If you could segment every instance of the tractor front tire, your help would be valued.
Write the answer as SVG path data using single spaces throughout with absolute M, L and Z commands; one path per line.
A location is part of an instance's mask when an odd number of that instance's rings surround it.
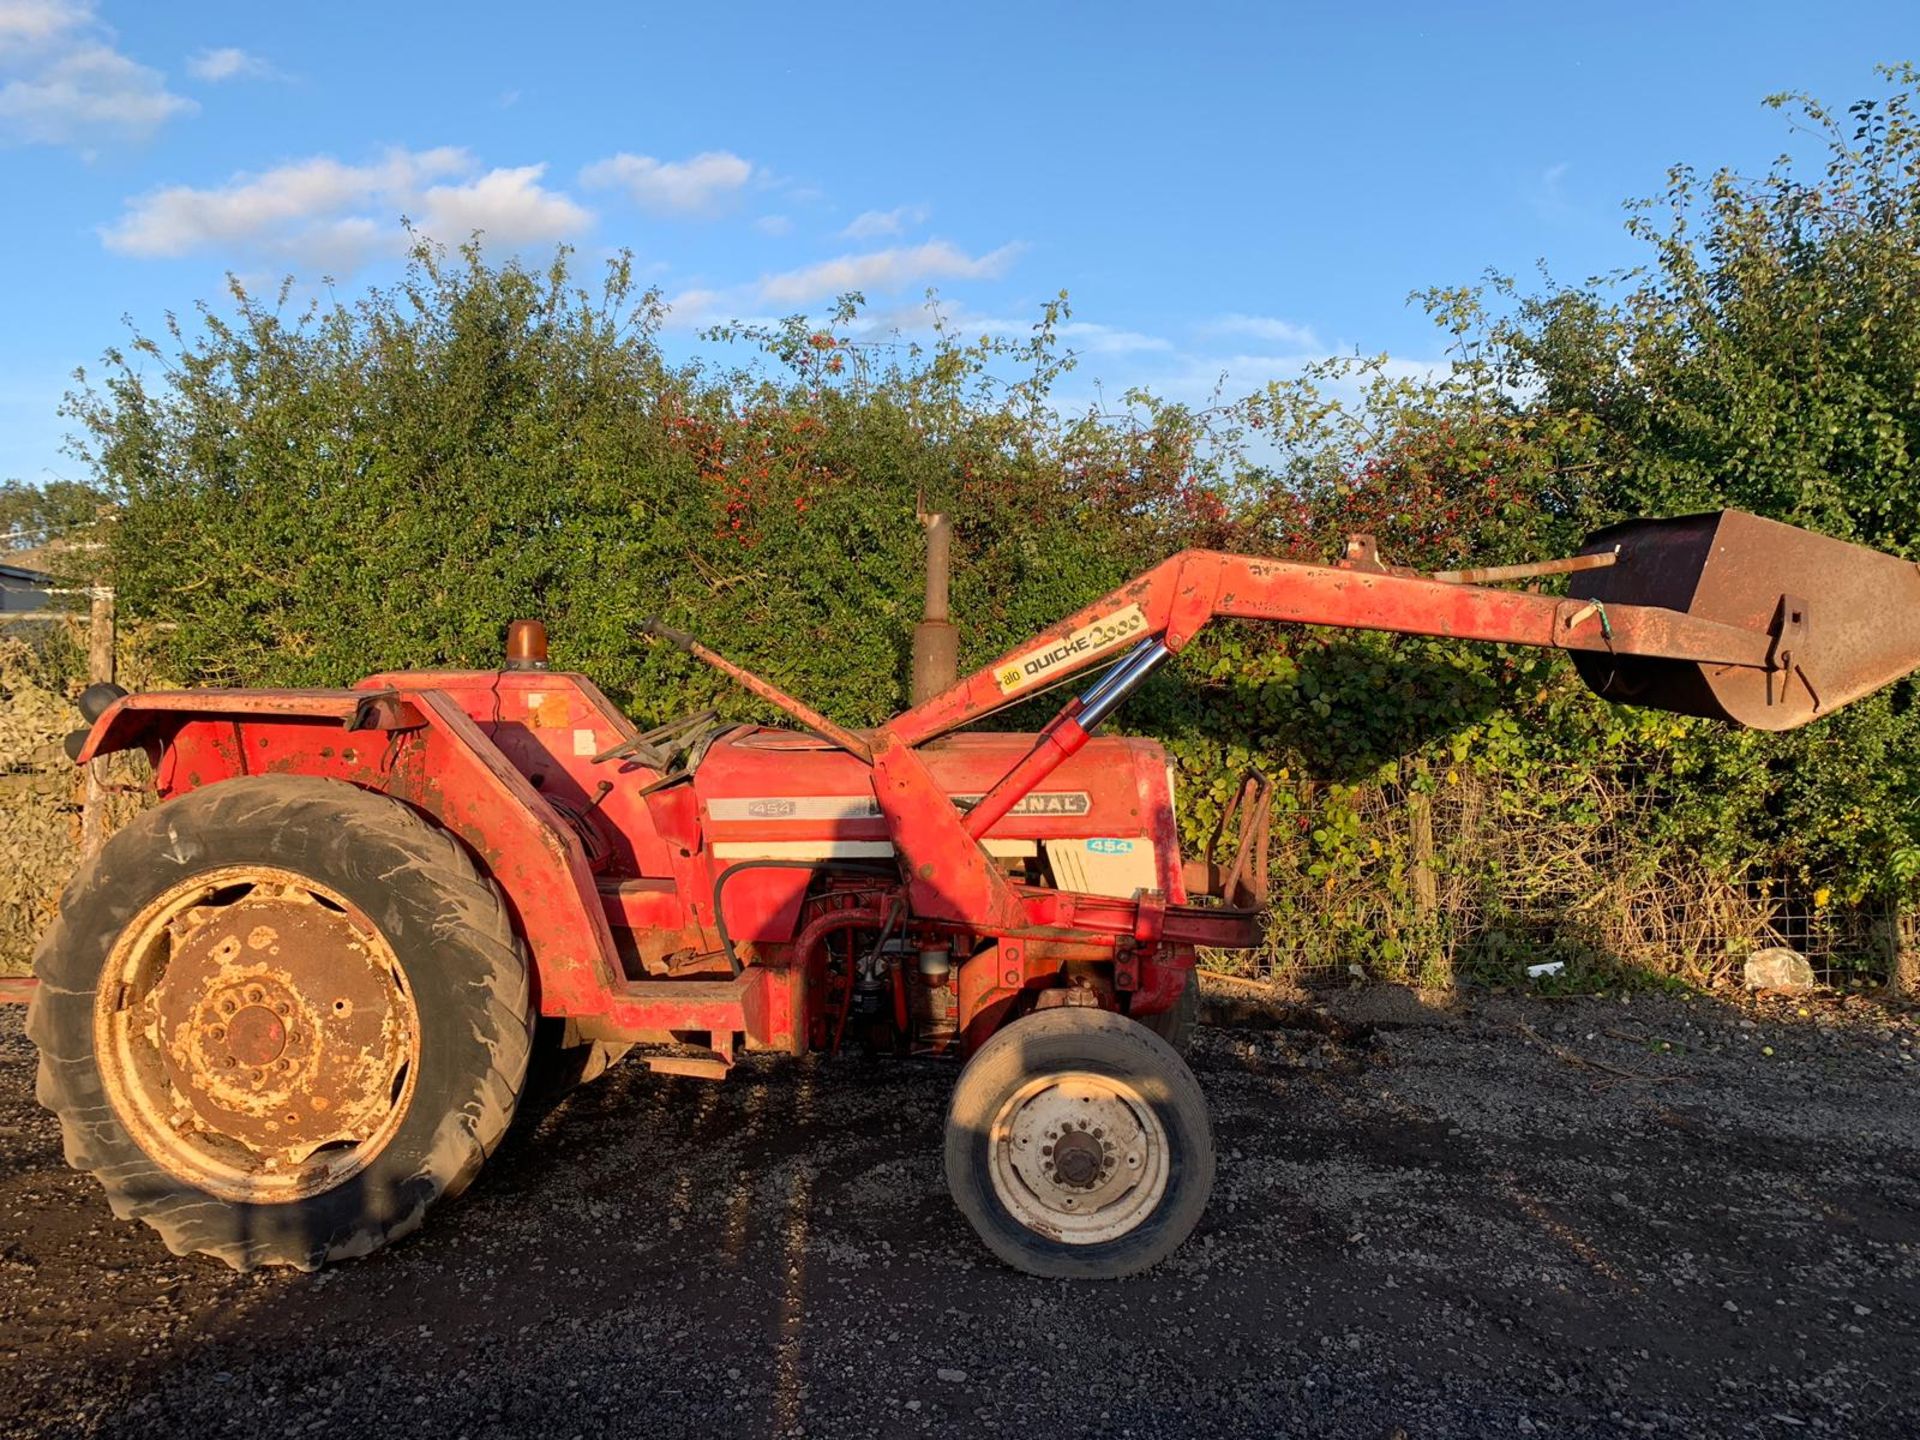
M 956 1085 L 946 1125 L 945 1168 L 953 1199 L 987 1247 L 1006 1264 L 1032 1275 L 1057 1278 L 1115 1279 L 1147 1269 L 1183 1244 L 1203 1213 L 1214 1181 L 1214 1151 L 1204 1098 L 1188 1066 L 1167 1042 L 1137 1021 L 1094 1007 L 1064 1006 L 1031 1013 L 1000 1030 L 969 1060 Z
M 242 1271 L 270 1263 L 305 1268 L 369 1253 L 417 1228 L 430 1204 L 460 1193 L 507 1130 L 526 1075 L 533 1018 L 527 962 L 498 892 L 452 837 L 397 801 L 339 782 L 301 776 L 262 776 L 220 782 L 149 810 L 116 835 L 76 875 L 34 960 L 40 982 L 27 1027 L 40 1052 L 38 1099 L 60 1118 L 67 1161 L 99 1180 L 116 1215 L 149 1224 L 175 1254 L 209 1254 Z

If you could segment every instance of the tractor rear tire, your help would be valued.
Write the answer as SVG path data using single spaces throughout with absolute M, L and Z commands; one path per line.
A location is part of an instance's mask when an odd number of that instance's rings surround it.
M 207 1253 L 240 1270 L 274 1264 L 306 1268 L 371 1252 L 417 1228 L 430 1204 L 460 1193 L 507 1131 L 527 1070 L 533 1017 L 527 961 L 498 891 L 451 836 L 397 801 L 339 782 L 301 776 L 261 776 L 220 782 L 149 810 L 116 835 L 75 876 L 34 959 L 40 982 L 27 1025 L 40 1053 L 38 1099 L 61 1119 L 67 1163 L 96 1176 L 118 1217 L 143 1220 L 176 1254 Z
M 1198 1021 L 1200 995 L 1197 969 L 1189 969 L 1180 996 L 1173 1006 L 1159 1013 L 1138 1017 L 1139 1022 L 1164 1040 L 1184 1059 L 1190 1054 L 1194 1032 Z
M 1000 1030 L 969 1060 L 956 1085 L 946 1125 L 945 1168 L 953 1199 L 990 1251 L 1016 1270 L 1051 1278 L 1114 1279 L 1144 1271 L 1183 1244 L 1203 1214 L 1214 1180 L 1214 1150 L 1203 1094 L 1186 1063 L 1167 1042 L 1137 1021 L 1094 1007 L 1064 1006 L 1031 1013 Z

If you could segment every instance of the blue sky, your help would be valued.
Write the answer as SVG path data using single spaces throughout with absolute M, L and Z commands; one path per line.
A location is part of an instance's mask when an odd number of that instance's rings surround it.
M 346 292 L 393 275 L 401 212 L 448 240 L 481 226 L 495 247 L 541 254 L 565 239 L 591 259 L 625 246 L 677 306 L 672 345 L 692 348 L 699 322 L 819 309 L 843 288 L 865 289 L 877 314 L 907 323 L 929 285 L 963 324 L 1022 327 L 1058 289 L 1072 293 L 1080 393 L 1142 385 L 1197 399 L 1223 370 L 1237 392 L 1338 349 L 1431 363 L 1440 347 L 1407 293 L 1545 261 L 1566 280 L 1632 262 L 1619 202 L 1658 189 L 1671 162 L 1758 170 L 1793 139 L 1761 97 L 1791 87 L 1840 103 L 1877 90 L 1873 64 L 1920 56 L 1920 13 L 1911 4 L 1323 5 L 1120 4 L 822 5 L 132 3 L 128 0 L 0 0 L 0 277 L 0 479 L 73 476 L 55 409 L 70 372 L 124 337 L 123 314 L 147 328 L 221 291 L 222 275 L 336 277 Z

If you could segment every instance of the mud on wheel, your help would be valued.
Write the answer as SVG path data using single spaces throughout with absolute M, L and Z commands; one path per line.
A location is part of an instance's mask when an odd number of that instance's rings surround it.
M 1035 1012 L 1000 1031 L 969 1061 L 956 1086 L 947 1121 L 945 1156 L 948 1184 L 957 1204 L 990 1249 L 1006 1263 L 1034 1275 L 1074 1278 L 1117 1278 L 1150 1267 L 1180 1246 L 1203 1213 L 1213 1180 L 1214 1155 L 1203 1095 L 1186 1064 L 1165 1040 L 1138 1022 L 1097 1008 L 1069 1006 Z
M 28 1024 L 40 1052 L 39 1099 L 61 1119 L 68 1162 L 99 1178 L 117 1215 L 150 1224 L 176 1253 L 210 1253 L 241 1269 L 267 1263 L 303 1266 L 366 1253 L 416 1227 L 430 1203 L 463 1189 L 507 1128 L 526 1073 L 531 1021 L 527 967 L 498 893 L 451 838 L 399 803 L 341 783 L 289 775 L 225 781 L 150 810 L 112 839 L 71 884 L 34 963 L 42 982 Z

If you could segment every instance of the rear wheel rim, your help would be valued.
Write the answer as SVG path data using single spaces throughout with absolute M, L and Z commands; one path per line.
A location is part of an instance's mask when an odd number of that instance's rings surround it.
M 387 1147 L 409 1110 L 419 1069 L 420 1030 L 415 1000 L 392 946 L 366 916 L 336 891 L 294 871 L 270 866 L 235 866 L 207 872 L 175 884 L 149 903 L 115 940 L 95 992 L 95 1049 L 109 1102 L 141 1150 L 179 1180 L 232 1202 L 283 1203 L 326 1192 L 363 1170 Z
M 989 1132 L 989 1174 L 995 1195 L 1011 1217 L 1027 1229 L 1066 1245 L 1091 1245 L 1116 1241 L 1138 1229 L 1159 1208 L 1171 1175 L 1171 1150 L 1167 1130 L 1154 1108 L 1135 1087 L 1114 1077 L 1076 1070 L 1038 1077 L 1021 1086 L 1001 1105 Z

